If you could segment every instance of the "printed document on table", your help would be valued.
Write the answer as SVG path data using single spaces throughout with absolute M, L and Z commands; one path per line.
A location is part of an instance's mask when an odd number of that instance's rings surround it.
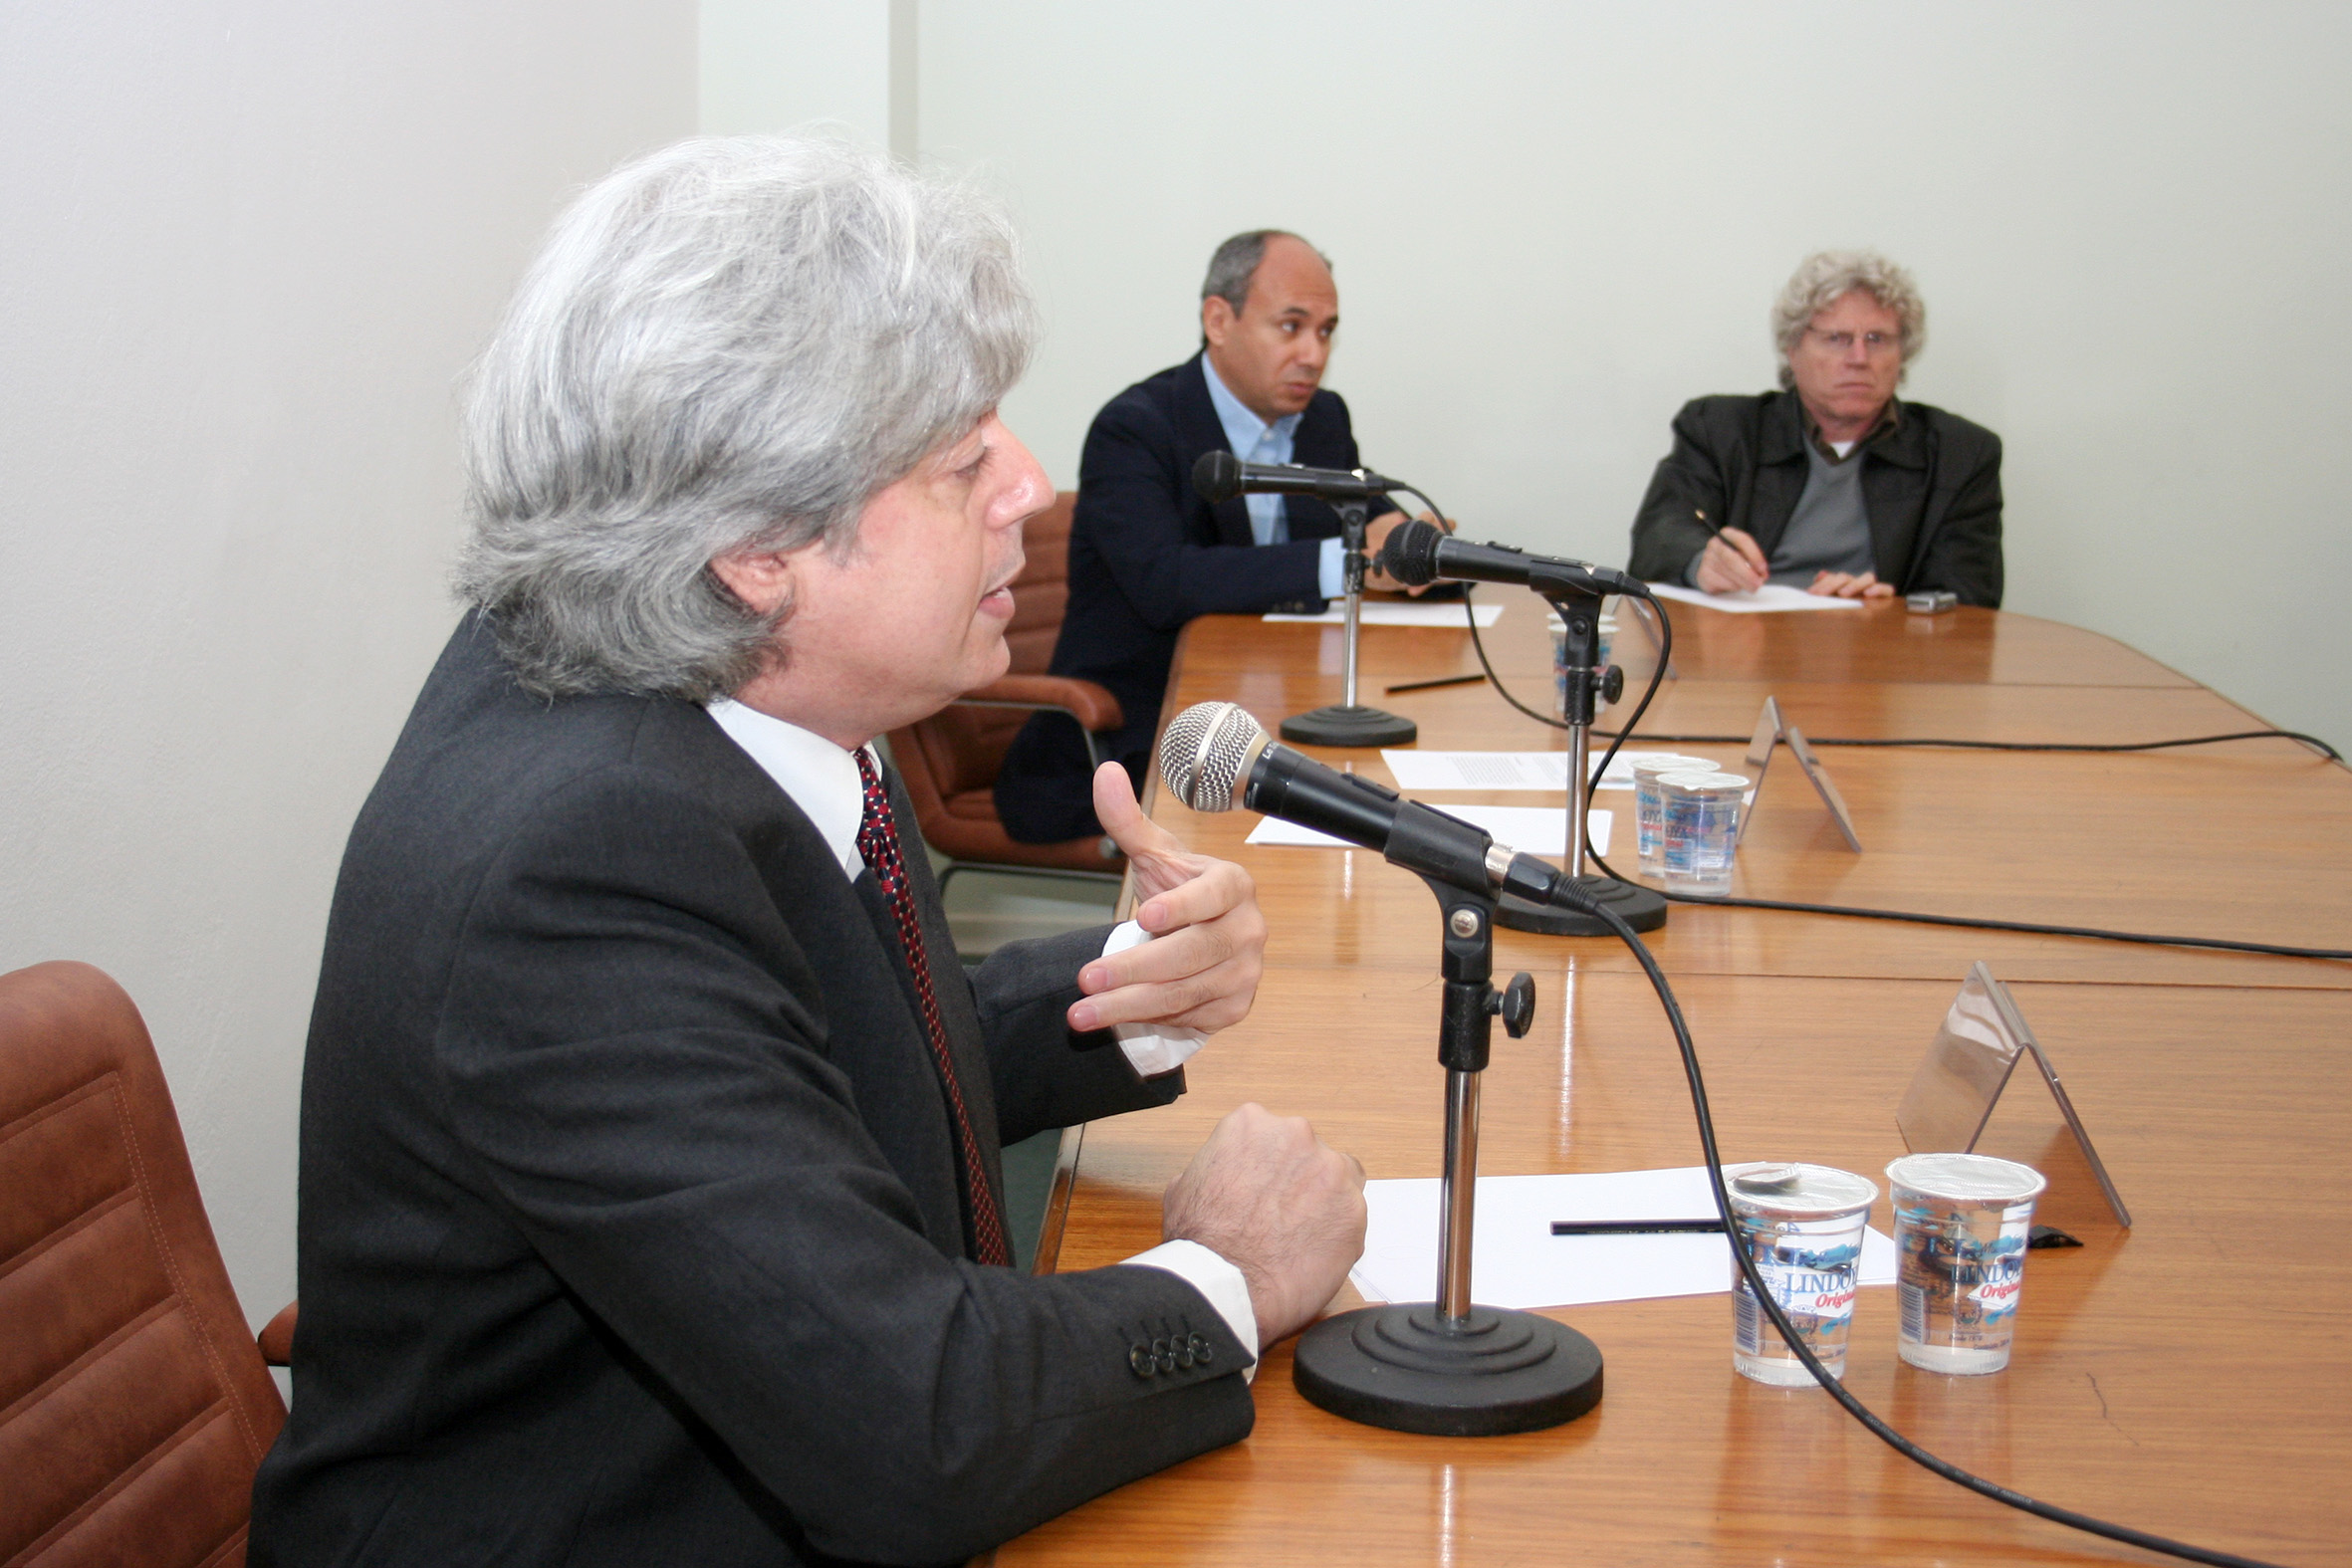
M 1673 584 L 1652 583 L 1651 587 L 1658 596 L 1732 613 L 1755 613 L 1819 610 L 1863 607 L 1860 599 L 1813 594 L 1792 586 L 1769 583 L 1752 592 L 1713 594 Z
M 1467 624 L 1461 602 L 1431 603 L 1393 602 L 1364 603 L 1360 606 L 1359 623 L 1363 625 L 1464 628 Z M 1268 623 L 1287 622 L 1335 625 L 1344 623 L 1343 609 L 1336 604 L 1320 614 L 1266 613 L 1262 619 Z M 1482 630 L 1494 627 L 1505 606 L 1500 603 L 1478 603 L 1473 606 L 1477 626 Z
M 1567 774 L 1566 752 L 1453 752 L 1410 750 L 1383 750 L 1381 756 L 1401 790 L 1546 790 L 1565 793 Z M 1590 756 L 1594 788 L 1633 788 L 1632 768 L 1653 756 L 1678 755 L 1633 751 L 1619 752 L 1603 778 L 1598 772 L 1605 753 L 1597 750 Z
M 1733 1264 L 1728 1240 L 1722 1233 L 1555 1236 L 1548 1232 L 1552 1221 L 1714 1218 L 1716 1212 L 1704 1166 L 1660 1170 L 1549 1176 L 1486 1177 L 1478 1179 L 1473 1228 L 1473 1300 L 1489 1306 L 1529 1309 L 1729 1291 Z M 1349 1277 L 1369 1302 L 1432 1300 L 1438 1267 L 1438 1179 L 1369 1181 L 1364 1189 L 1369 1218 L 1365 1249 Z M 1891 1237 L 1873 1228 L 1866 1232 L 1857 1283 L 1886 1286 L 1895 1280 L 1896 1257 Z
M 1540 807 L 1447 804 L 1435 808 L 1486 830 L 1494 839 L 1521 852 L 1557 855 L 1565 853 L 1565 812 L 1564 805 Z M 1245 840 L 1252 845 L 1351 848 L 1344 840 L 1274 817 L 1264 817 Z M 1611 813 L 1603 809 L 1588 812 L 1587 840 L 1594 851 L 1605 856 L 1609 850 Z

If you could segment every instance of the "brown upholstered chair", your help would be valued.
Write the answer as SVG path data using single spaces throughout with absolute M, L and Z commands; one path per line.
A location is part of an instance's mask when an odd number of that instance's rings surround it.
M 47 963 L 0 977 L 0 1563 L 228 1568 L 243 1564 L 253 1476 L 286 1412 L 233 1292 L 196 1188 L 177 1118 L 147 1031 L 129 998 L 102 972 L 83 964 Z M 270 1330 L 291 1331 L 291 1307 Z
M 890 747 L 926 841 L 957 862 L 946 875 L 965 869 L 1007 870 L 1115 879 L 1124 871 L 1125 860 L 1108 838 L 1096 834 L 1044 846 L 1015 842 L 997 817 L 993 791 L 998 771 L 1016 733 L 1039 710 L 1065 714 L 1085 732 L 1091 755 L 1095 736 L 1123 725 L 1119 703 L 1097 683 L 1046 674 L 1067 599 L 1067 551 L 1075 495 L 1066 492 L 1024 527 L 1026 565 L 1012 585 L 1016 609 L 1007 639 L 1012 652 L 1009 674 L 915 725 L 890 732 Z

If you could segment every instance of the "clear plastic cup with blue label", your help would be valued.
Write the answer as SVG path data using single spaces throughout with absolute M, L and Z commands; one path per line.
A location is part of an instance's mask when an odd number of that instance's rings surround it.
M 1975 1154 L 1933 1153 L 1905 1156 L 1885 1168 L 1895 1212 L 1900 1357 L 1915 1367 L 1939 1373 L 1977 1375 L 2002 1371 L 2009 1359 L 2035 1201 L 2047 1184 L 2041 1174 L 2014 1162 Z
M 1637 856 L 1640 873 L 1651 876 L 1662 875 L 1664 833 L 1663 829 L 1664 807 L 1660 778 L 1670 773 L 1713 772 L 1717 766 L 1710 760 L 1665 753 L 1647 755 L 1634 761 L 1630 769 L 1634 783 Z
M 1740 819 L 1750 782 L 1745 776 L 1720 772 L 1663 774 L 1659 781 L 1662 796 L 1661 875 L 1668 890 L 1701 896 L 1729 895 Z
M 1849 1172 L 1811 1164 L 1754 1163 L 1723 1168 L 1736 1226 L 1733 1244 L 1746 1250 L 1800 1338 L 1832 1376 L 1842 1378 L 1855 1301 L 1859 1262 L 1869 1212 L 1880 1191 L 1874 1182 Z M 1734 1256 L 1734 1366 L 1744 1377 L 1775 1386 L 1809 1386 L 1816 1382 L 1764 1313 Z

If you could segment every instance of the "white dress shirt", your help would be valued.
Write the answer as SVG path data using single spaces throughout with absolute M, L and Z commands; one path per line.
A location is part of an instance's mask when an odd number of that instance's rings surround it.
M 863 786 L 855 756 L 820 735 L 725 698 L 707 705 L 712 720 L 766 772 L 811 821 L 845 873 L 852 880 L 866 868 L 855 839 L 863 814 Z M 1197 1241 L 1167 1241 L 1119 1264 L 1157 1267 L 1186 1279 L 1207 1297 L 1254 1359 L 1260 1349 L 1248 1283 L 1237 1266 Z M 1113 1029 L 1121 1048 L 1141 1077 L 1173 1070 L 1199 1049 L 1206 1037 L 1198 1030 L 1123 1023 Z M 1103 950 L 1106 956 L 1151 939 L 1135 921 L 1115 927 Z

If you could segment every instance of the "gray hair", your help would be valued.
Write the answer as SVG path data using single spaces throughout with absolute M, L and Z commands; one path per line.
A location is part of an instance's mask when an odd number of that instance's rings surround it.
M 1790 278 L 1771 309 L 1771 328 L 1780 358 L 1777 378 L 1782 389 L 1794 386 L 1787 360 L 1813 317 L 1858 288 L 1897 316 L 1900 326 L 1900 383 L 1926 344 L 1926 308 L 1910 272 L 1872 251 L 1822 251 L 1805 258 Z
M 985 417 L 1024 370 L 1038 334 L 1036 310 L 1018 272 L 1015 237 L 1000 210 L 968 188 L 921 179 L 877 154 L 823 139 L 745 137 L 687 139 L 620 168 L 588 190 L 561 216 L 470 378 L 463 427 L 471 531 L 454 578 L 459 595 L 487 612 L 505 656 L 526 688 L 545 697 L 604 691 L 706 699 L 738 689 L 769 661 L 789 604 L 766 616 L 745 607 L 708 568 L 732 553 L 851 548 L 865 501 Z
M 1307 247 L 1330 270 L 1330 259 L 1296 234 L 1279 229 L 1260 229 L 1237 234 L 1222 242 L 1213 254 L 1200 292 L 1203 304 L 1212 298 L 1224 298 L 1238 317 L 1243 312 L 1254 275 L 1262 263 L 1268 243 L 1275 238 L 1291 238 Z

